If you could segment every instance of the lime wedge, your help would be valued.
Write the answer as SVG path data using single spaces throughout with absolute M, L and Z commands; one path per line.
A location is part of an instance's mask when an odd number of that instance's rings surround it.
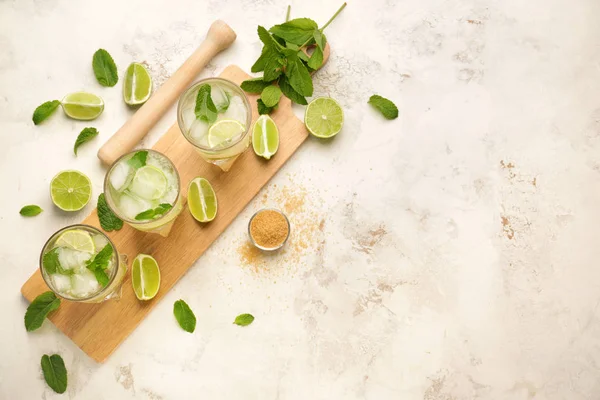
M 253 126 L 252 142 L 253 148 L 257 155 L 263 157 L 268 160 L 277 152 L 279 144 L 279 132 L 275 123 L 269 115 L 261 115 Z
M 221 120 L 210 127 L 207 138 L 210 148 L 223 147 L 244 133 L 245 129 L 243 125 L 237 121 L 233 120 Z
M 91 183 L 88 177 L 79 171 L 71 170 L 67 170 L 59 173 L 52 180 L 50 186 L 51 197 L 54 204 L 59 208 L 65 211 L 77 211 L 83 208 L 90 200 L 92 192 Z
M 123 96 L 125 103 L 131 106 L 138 106 L 144 104 L 150 96 L 152 91 L 152 79 L 145 67 L 139 63 L 131 63 L 127 69 L 125 74 L 123 88 Z
M 92 120 L 98 117 L 104 111 L 104 102 L 99 96 L 85 92 L 75 92 L 65 96 L 61 102 L 64 112 L 71 118 L 78 120 Z
M 329 138 L 335 136 L 342 128 L 344 120 L 343 110 L 337 101 L 328 97 L 322 97 L 314 100 L 307 106 L 305 113 L 305 124 L 310 133 L 319 138 Z
M 134 292 L 139 300 L 149 300 L 155 297 L 159 290 L 161 278 L 160 271 L 157 261 L 152 256 L 144 254 L 140 254 L 133 260 L 132 271 L 132 283 Z
M 167 188 L 167 179 L 164 173 L 159 169 L 149 164 L 138 169 L 129 188 L 130 191 L 134 194 L 145 199 L 153 200 L 158 199 L 163 196 Z
M 87 252 L 91 253 L 95 253 L 95 245 L 93 240 L 91 236 L 88 232 L 81 230 L 76 229 L 74 230 L 70 230 L 65 232 L 60 235 L 55 243 L 56 247 L 66 247 L 74 250 Z
M 188 207 L 193 217 L 200 222 L 209 222 L 213 220 L 217 213 L 217 198 L 214 190 L 208 180 L 200 177 L 197 177 L 190 182 L 188 189 Z

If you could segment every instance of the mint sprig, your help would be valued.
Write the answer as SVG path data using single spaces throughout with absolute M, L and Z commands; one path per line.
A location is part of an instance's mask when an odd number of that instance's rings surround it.
M 194 332 L 196 325 L 196 318 L 193 312 L 184 300 L 179 300 L 174 303 L 173 313 L 175 317 L 181 328 L 187 332 L 192 333 Z
M 372 95 L 369 100 L 368 103 L 374 106 L 378 110 L 379 110 L 384 117 L 389 120 L 397 118 L 399 113 L 396 105 L 391 101 L 381 96 L 377 95 Z
M 57 393 L 61 394 L 65 392 L 67 388 L 67 371 L 63 360 L 61 356 L 57 354 L 50 355 L 52 356 L 43 355 L 41 359 L 41 366 L 45 380 L 49 387 Z
M 116 216 L 113 212 L 108 206 L 105 197 L 104 193 L 101 193 L 98 198 L 97 205 L 97 212 L 100 224 L 103 230 L 107 232 L 119 230 L 123 227 L 123 221 Z
M 101 286 L 105 287 L 109 282 L 109 278 L 106 272 L 109 262 L 113 254 L 113 250 L 112 246 L 109 242 L 103 248 L 86 266 L 89 270 L 93 272 L 97 280 Z
M 118 74 L 116 65 L 111 55 L 104 49 L 99 49 L 94 53 L 92 63 L 93 70 L 97 80 L 102 86 L 111 87 L 115 86 L 118 81 Z
M 22 207 L 20 211 L 20 215 L 28 217 L 36 216 L 38 215 L 43 211 L 42 208 L 36 205 L 27 205 L 23 207 Z
M 27 309 L 24 319 L 25 328 L 29 332 L 40 328 L 48 314 L 57 309 L 60 305 L 60 300 L 52 291 L 48 291 L 41 294 L 34 299 Z
M 64 269 L 60 263 L 58 253 L 58 248 L 54 248 L 43 255 L 42 260 L 42 265 L 47 274 L 54 274 L 56 273 L 64 275 L 73 275 L 75 272 L 72 270 Z
M 90 127 L 85 127 L 79 134 L 75 142 L 74 147 L 74 154 L 77 155 L 78 148 L 83 144 L 91 140 L 98 135 L 98 132 L 96 128 Z
M 200 86 L 197 94 L 195 106 L 195 112 L 196 118 L 210 124 L 216 121 L 218 114 L 217 108 L 214 103 L 211 96 L 211 86 L 208 84 L 204 84 Z
M 136 215 L 135 218 L 137 220 L 145 220 L 154 219 L 163 215 L 172 208 L 172 205 L 167 203 L 161 203 L 157 208 L 151 209 L 146 210 Z
M 51 100 L 53 101 L 48 101 L 42 104 L 36 108 L 33 114 L 32 120 L 35 125 L 38 125 L 45 120 L 54 113 L 60 104 L 61 104 L 59 100 Z

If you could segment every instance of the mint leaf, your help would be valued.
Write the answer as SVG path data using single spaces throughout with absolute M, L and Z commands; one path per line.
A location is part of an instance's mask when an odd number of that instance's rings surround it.
M 132 168 L 137 169 L 138 169 L 146 165 L 147 155 L 148 157 L 148 151 L 142 150 L 144 151 L 139 151 L 134 154 L 127 162 Z
M 61 267 L 58 257 L 58 248 L 55 248 L 50 251 L 44 254 L 42 258 L 42 265 L 47 274 L 52 274 L 56 273 Z
M 61 394 L 65 392 L 67 387 L 67 371 L 63 360 L 61 356 L 56 354 L 49 356 L 44 354 L 41 359 L 41 366 L 45 380 L 49 387 L 53 389 L 57 393 Z
M 267 60 L 280 58 L 279 52 L 276 49 L 264 46 L 262 50 L 261 55 L 253 65 L 251 68 L 251 72 L 259 72 L 264 70 Z
M 260 26 L 258 26 L 257 30 L 259 38 L 263 43 L 266 47 L 276 50 L 282 49 L 284 47 L 279 43 L 278 43 L 264 27 Z
M 98 198 L 97 205 L 97 212 L 99 221 L 101 226 L 104 231 L 108 232 L 112 231 L 119 230 L 123 227 L 123 221 L 116 216 L 108 206 L 105 197 L 104 193 L 101 193 Z
M 98 135 L 98 132 L 96 128 L 91 127 L 87 127 L 82 130 L 78 136 L 74 145 L 74 151 L 75 155 L 77 155 L 77 151 L 80 146 L 85 143 L 89 141 Z
M 263 89 L 261 96 L 261 99 L 265 105 L 265 106 L 269 107 L 273 107 L 278 103 L 282 93 L 281 89 L 278 86 L 270 85 Z
M 59 100 L 51 100 L 53 101 L 48 101 L 44 103 L 36 108 L 33 114 L 32 120 L 35 125 L 38 125 L 54 113 L 60 104 L 61 104 Z
M 258 112 L 260 115 L 269 114 L 276 108 L 274 107 L 267 107 L 261 99 L 257 99 L 257 108 Z
M 27 309 L 24 319 L 25 327 L 28 332 L 33 331 L 40 328 L 47 315 L 58 308 L 60 304 L 60 300 L 53 292 L 49 291 L 41 294 L 34 299 Z
M 315 30 L 313 33 L 314 39 L 317 46 L 322 50 L 324 50 L 327 43 L 325 34 L 324 34 L 319 30 Z
M 265 82 L 261 76 L 257 78 L 250 79 L 241 83 L 240 87 L 246 92 L 258 94 L 262 92 L 264 88 L 271 85 L 270 82 Z
M 196 324 L 196 318 L 193 312 L 184 300 L 179 300 L 174 303 L 174 307 L 173 312 L 175 317 L 181 328 L 187 332 L 192 333 L 194 332 Z
M 167 203 L 162 203 L 157 207 L 153 209 L 149 209 L 142 212 L 137 215 L 136 215 L 135 219 L 138 220 L 144 220 L 153 219 L 163 215 L 164 214 L 172 208 L 172 205 Z
M 111 87 L 115 86 L 118 81 L 118 75 L 117 68 L 113 59 L 107 51 L 103 49 L 99 49 L 94 53 L 92 63 L 93 70 L 97 80 L 103 86 Z
M 320 68 L 323 63 L 323 52 L 321 48 L 317 46 L 317 47 L 314 48 L 314 51 L 308 62 L 308 66 L 314 70 Z
M 394 119 L 398 117 L 398 109 L 395 104 L 391 101 L 381 96 L 377 95 L 372 95 L 369 100 L 368 103 L 372 105 L 381 112 L 384 117 L 389 120 Z
M 23 216 L 31 217 L 32 216 L 36 216 L 42 212 L 43 211 L 39 206 L 35 205 L 27 205 L 23 207 L 22 207 L 19 213 Z
M 286 22 L 282 24 L 273 26 L 270 30 L 272 34 L 283 39 L 287 42 L 295 44 L 299 46 L 304 45 L 313 37 L 315 30 L 318 30 L 318 26 L 316 22 L 308 18 L 298 18 Z
M 241 326 L 246 326 L 252 323 L 255 319 L 253 315 L 249 314 L 240 314 L 235 318 L 234 323 L 235 324 Z
M 288 57 L 288 63 L 285 72 L 286 77 L 287 77 L 292 88 L 302 96 L 312 96 L 313 92 L 313 88 L 312 79 L 306 67 L 298 57 L 296 55 Z
M 218 114 L 217 109 L 212 99 L 211 94 L 211 87 L 209 84 L 205 84 L 199 87 L 196 99 L 195 110 L 195 114 L 197 119 L 201 120 L 210 124 L 216 121 Z
M 103 287 L 107 285 L 109 281 L 109 279 L 105 271 L 113 254 L 113 250 L 112 246 L 109 242 L 91 261 L 89 261 L 86 267 L 93 272 L 97 280 Z
M 283 94 L 295 103 L 303 105 L 308 105 L 307 101 L 305 97 L 296 92 L 291 86 L 286 76 L 282 75 L 279 79 L 279 86 Z

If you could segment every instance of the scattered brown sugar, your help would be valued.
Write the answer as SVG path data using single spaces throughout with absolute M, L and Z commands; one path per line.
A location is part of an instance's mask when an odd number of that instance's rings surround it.
M 273 210 L 265 210 L 259 212 L 252 220 L 250 226 L 250 234 L 256 244 L 261 247 L 268 248 L 274 248 L 280 246 L 286 239 L 289 233 L 289 228 L 286 218 L 280 212 Z

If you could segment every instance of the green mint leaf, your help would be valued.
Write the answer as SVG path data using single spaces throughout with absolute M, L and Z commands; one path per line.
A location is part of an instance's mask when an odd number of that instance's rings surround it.
M 317 46 L 317 47 L 314 48 L 314 51 L 308 62 L 308 66 L 314 70 L 320 68 L 323 63 L 323 52 L 321 48 Z
M 261 99 L 265 106 L 269 107 L 273 107 L 278 104 L 280 98 L 282 94 L 282 92 L 280 88 L 271 84 L 270 86 L 265 87 L 261 94 Z
M 41 327 L 42 324 L 49 313 L 57 309 L 60 304 L 60 300 L 53 292 L 49 291 L 38 295 L 29 306 L 26 311 L 24 319 L 25 327 L 28 332 L 33 331 Z
M 273 57 L 266 60 L 264 68 L 263 79 L 264 81 L 269 82 L 276 80 L 283 72 L 284 56 L 280 53 L 274 53 Z
M 60 104 L 61 104 L 59 100 L 51 100 L 53 101 L 48 101 L 44 103 L 36 108 L 33 114 L 32 120 L 35 125 L 38 125 L 54 113 Z
M 258 26 L 257 30 L 259 38 L 262 42 L 263 42 L 264 46 L 277 50 L 281 49 L 284 47 L 278 42 L 277 42 L 265 28 L 261 26 Z
M 95 270 L 105 270 L 108 266 L 110 260 L 113 254 L 113 249 L 112 245 L 108 242 L 103 248 L 92 260 L 88 262 L 87 267 L 90 271 L 95 272 Z
M 98 282 L 102 287 L 106 287 L 106 286 L 109 282 L 109 278 L 105 270 L 101 269 L 94 269 L 93 272 Z
M 155 215 L 155 213 L 154 209 L 148 209 L 136 215 L 135 218 L 137 220 L 144 220 L 153 219 Z
M 313 33 L 314 39 L 317 46 L 323 51 L 325 48 L 327 42 L 325 34 L 324 34 L 319 30 L 315 30 Z
M 381 96 L 377 95 L 372 95 L 369 100 L 368 103 L 374 106 L 378 110 L 379 110 L 386 119 L 390 120 L 394 119 L 398 117 L 398 109 L 395 104 L 391 101 Z
M 264 70 L 265 66 L 267 60 L 271 58 L 277 58 L 279 54 L 277 50 L 265 46 L 262 50 L 260 56 L 251 68 L 251 72 L 259 72 Z
M 313 85 L 311 76 L 306 67 L 298 57 L 295 55 L 288 58 L 288 62 L 285 74 L 288 79 L 290 84 L 294 90 L 303 96 L 312 96 L 313 92 Z
M 250 79 L 241 83 L 241 87 L 245 92 L 257 94 L 261 93 L 265 87 L 270 86 L 270 82 L 265 82 L 261 76 L 257 78 Z
M 161 216 L 171 209 L 173 205 L 166 203 L 161 203 L 157 208 L 151 209 L 146 210 L 136 215 L 135 218 L 137 220 L 144 220 L 153 219 Z
M 144 151 L 139 151 L 134 154 L 127 162 L 132 168 L 137 169 L 138 169 L 146 165 L 147 155 L 148 157 L 148 151 L 142 150 Z
M 42 208 L 36 205 L 27 205 L 23 207 L 22 207 L 20 211 L 20 215 L 29 217 L 38 215 L 43 211 Z
M 98 135 L 98 132 L 96 128 L 91 127 L 87 127 L 82 130 L 78 136 L 74 145 L 74 151 L 75 155 L 77 155 L 77 151 L 80 146 L 85 143 L 89 141 Z
M 260 115 L 269 114 L 276 108 L 274 107 L 267 107 L 261 99 L 257 99 L 257 108 L 258 112 Z
M 161 203 L 155 210 L 155 212 L 159 215 L 161 215 L 165 213 L 171 209 L 172 207 L 172 205 L 168 203 Z
M 55 248 L 50 251 L 44 254 L 42 258 L 42 264 L 44 269 L 48 274 L 52 274 L 57 273 L 58 269 L 62 269 L 59 261 L 58 254 L 58 248 Z
M 108 206 L 105 197 L 104 193 L 101 193 L 98 198 L 97 205 L 97 212 L 100 224 L 103 230 L 107 232 L 119 230 L 123 227 L 123 221 L 116 216 L 113 212 Z
M 175 317 L 181 328 L 187 332 L 192 333 L 194 332 L 196 324 L 196 318 L 193 312 L 187 304 L 183 300 L 179 300 L 174 303 L 174 307 L 173 312 Z
M 41 359 L 41 366 L 45 380 L 49 387 L 57 393 L 61 394 L 65 392 L 67 387 L 67 371 L 63 360 L 61 356 L 56 354 L 49 356 L 44 354 Z
M 235 318 L 234 323 L 235 324 L 241 326 L 246 326 L 252 323 L 255 319 L 253 315 L 249 314 L 240 314 Z
M 282 24 L 273 26 L 270 30 L 271 33 L 276 36 L 283 39 L 288 42 L 301 46 L 306 44 L 313 36 L 314 31 L 319 29 L 316 22 L 308 18 L 298 18 L 286 22 Z
M 111 87 L 115 86 L 118 81 L 118 75 L 117 68 L 113 59 L 107 51 L 103 49 L 99 49 L 94 53 L 92 63 L 93 70 L 97 80 L 102 86 L 106 86 Z
M 201 120 L 210 124 L 216 121 L 218 114 L 217 109 L 212 99 L 211 94 L 211 86 L 208 84 L 203 84 L 199 89 L 197 95 L 195 107 L 195 114 L 197 119 Z
M 301 48 L 297 45 L 289 42 L 286 42 L 286 48 L 289 49 L 297 51 Z
M 299 58 L 305 62 L 308 62 L 309 60 L 309 56 L 303 51 L 298 51 L 296 54 L 298 57 Z
M 279 79 L 279 86 L 284 95 L 297 104 L 306 105 L 308 104 L 305 97 L 296 92 L 289 83 L 288 78 L 283 74 Z

